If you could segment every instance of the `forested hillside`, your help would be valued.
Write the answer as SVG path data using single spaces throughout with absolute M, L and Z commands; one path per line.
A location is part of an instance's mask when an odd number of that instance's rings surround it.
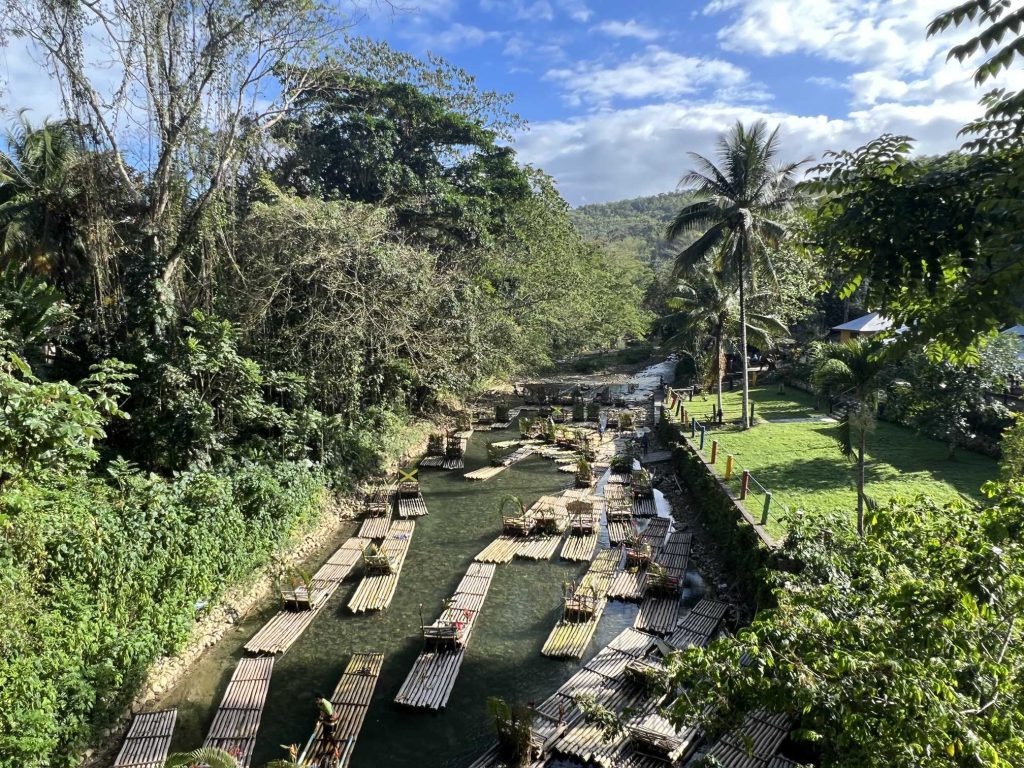
M 3 33 L 36 43 L 69 103 L 65 118 L 13 121 L 0 162 L 0 484 L 0 766 L 68 765 L 130 700 L 151 662 L 187 643 L 199 607 L 264 565 L 318 518 L 324 493 L 349 489 L 400 451 L 402 426 L 465 394 L 485 378 L 535 370 L 562 356 L 646 333 L 648 318 L 640 304 L 651 275 L 642 265 L 584 241 L 570 223 L 568 207 L 542 171 L 523 169 L 502 139 L 519 123 L 507 96 L 478 90 L 470 76 L 438 60 L 422 62 L 373 42 L 337 42 L 337 18 L 308 3 L 181 5 L 166 19 L 160 4 L 118 4 L 99 26 L 82 6 L 39 1 L 7 5 Z M 111 77 L 85 65 L 95 43 L 119 59 L 125 78 L 103 97 Z M 82 41 L 83 24 L 100 40 Z
M 580 206 L 571 211 L 572 221 L 586 240 L 610 244 L 617 244 L 623 249 L 649 264 L 658 264 L 672 257 L 679 249 L 679 244 L 669 244 L 664 237 L 665 229 L 681 208 L 693 198 L 689 192 L 671 192 L 647 197 L 641 197 L 613 202 Z

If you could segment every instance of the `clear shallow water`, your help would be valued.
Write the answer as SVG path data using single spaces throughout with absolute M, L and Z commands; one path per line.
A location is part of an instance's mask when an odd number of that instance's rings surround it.
M 384 667 L 350 764 L 355 768 L 375 766 L 467 766 L 494 740 L 486 714 L 486 698 L 496 695 L 516 703 L 544 700 L 580 666 L 575 662 L 554 660 L 539 655 L 544 641 L 561 614 L 561 583 L 585 572 L 586 564 L 518 560 L 498 567 L 446 711 L 438 713 L 400 708 L 392 702 L 422 645 L 419 634 L 420 616 L 429 623 L 441 612 L 441 600 L 450 595 L 475 555 L 500 532 L 499 502 L 504 494 L 517 494 L 528 505 L 542 495 L 559 492 L 571 484 L 572 475 L 558 472 L 552 462 L 533 456 L 484 483 L 465 481 L 460 472 L 422 471 L 421 484 L 430 515 L 419 519 L 393 603 L 385 612 L 353 617 L 345 607 L 356 582 L 343 584 L 323 612 L 286 654 L 277 660 L 252 763 L 255 767 L 285 755 L 281 745 L 306 742 L 316 719 L 312 699 L 315 693 L 330 694 L 352 652 L 384 652 Z M 200 745 L 244 643 L 274 611 L 273 605 L 261 615 L 250 618 L 212 649 L 160 705 L 180 707 L 173 750 L 191 749 Z M 638 606 L 612 601 L 606 609 L 588 657 L 634 620 Z M 511 430 L 474 434 L 469 444 L 465 473 L 486 464 L 486 443 L 515 436 Z M 703 590 L 698 575 L 689 573 L 685 603 L 692 604 Z

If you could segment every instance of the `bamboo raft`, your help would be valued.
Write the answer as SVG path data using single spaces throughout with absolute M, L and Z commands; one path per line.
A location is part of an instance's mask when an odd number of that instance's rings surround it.
M 672 532 L 654 559 L 658 566 L 657 573 L 648 570 L 645 585 L 649 593 L 644 600 L 634 622 L 634 628 L 660 635 L 666 635 L 677 626 L 682 587 L 688 565 L 689 555 L 692 542 L 692 534 L 687 532 Z
M 607 530 L 609 542 L 611 546 L 615 547 L 629 539 L 636 534 L 636 524 L 630 515 L 629 519 L 611 520 L 607 521 Z
M 386 573 L 366 573 L 347 605 L 354 614 L 372 610 L 382 610 L 389 605 L 394 595 L 415 527 L 415 521 L 394 521 L 380 549 L 380 555 L 387 559 L 390 565 Z
M 428 627 L 423 628 L 425 646 L 402 685 L 395 699 L 396 703 L 407 706 L 438 710 L 446 707 L 458 675 L 474 626 L 481 610 L 496 569 L 495 564 L 474 564 L 470 566 L 438 620 Z
M 563 617 L 552 630 L 542 648 L 542 655 L 559 658 L 581 658 L 593 637 L 607 602 L 607 592 L 615 572 L 618 568 L 622 555 L 618 550 L 604 550 L 599 553 L 575 590 L 574 595 L 593 597 L 593 603 L 589 615 L 582 621 L 563 610 Z M 568 606 L 573 597 L 569 596 L 566 600 Z
M 633 516 L 640 518 L 652 518 L 657 516 L 657 508 L 653 497 L 635 497 L 633 503 Z
M 315 618 L 334 592 L 360 561 L 364 550 L 370 543 L 368 538 L 354 537 L 347 540 L 314 575 L 310 583 L 311 607 L 304 610 L 283 609 L 266 623 L 245 645 L 245 651 L 254 654 L 282 654 L 296 641 Z
M 358 533 L 358 537 L 370 540 L 375 539 L 384 539 L 391 524 L 391 519 L 389 515 L 382 517 L 369 517 L 365 518 Z
M 168 709 L 135 715 L 122 747 L 113 763 L 113 768 L 162 768 L 166 759 L 172 739 L 177 713 L 177 709 Z
M 534 560 L 549 560 L 555 553 L 561 540 L 561 535 L 521 536 L 515 536 L 502 534 L 475 556 L 474 560 L 479 563 L 487 563 L 502 564 L 510 562 L 516 557 Z
M 738 729 L 723 736 L 711 746 L 707 753 L 728 768 L 767 768 L 768 764 L 776 759 L 778 750 L 790 731 L 789 720 L 783 715 L 770 713 L 760 710 L 748 714 Z
M 489 465 L 467 473 L 463 475 L 466 480 L 476 480 L 481 481 L 491 479 L 504 471 L 508 467 L 504 465 L 493 466 Z
M 569 491 L 561 497 L 543 496 L 520 517 L 509 517 L 504 532 L 476 555 L 475 562 L 506 564 L 516 557 L 534 560 L 548 560 L 553 557 L 563 536 L 569 518 L 566 505 L 575 497 L 567 498 L 573 491 Z M 546 531 L 554 529 L 557 533 L 536 533 L 539 526 Z M 508 532 L 513 524 L 519 532 Z
M 608 599 L 630 602 L 638 602 L 642 600 L 645 592 L 647 575 L 646 568 L 635 569 L 616 572 L 608 591 Z
M 657 635 L 664 635 L 670 632 L 678 623 L 680 600 L 679 596 L 669 597 L 662 597 L 648 596 L 644 600 L 634 621 L 633 628 Z
M 668 518 L 660 517 L 656 517 L 650 521 L 647 527 L 641 535 L 642 542 L 651 546 L 653 551 L 656 553 L 660 552 L 661 547 L 664 546 L 665 540 L 671 526 L 671 522 Z
M 565 538 L 560 557 L 565 560 L 576 562 L 591 561 L 595 555 L 599 541 L 598 531 L 588 534 L 571 534 Z
M 717 632 L 723 620 L 728 609 L 728 605 L 721 602 L 702 598 L 689 612 L 678 625 L 674 632 L 666 640 L 670 646 L 678 650 L 688 647 L 695 646 L 703 647 L 707 645 Z
M 204 743 L 205 747 L 215 747 L 233 754 L 242 768 L 249 766 L 274 665 L 274 656 L 244 658 L 239 661 L 228 685 Z
M 406 519 L 424 516 L 428 514 L 428 510 L 421 494 L 409 497 L 403 497 L 399 496 L 397 503 L 398 514 L 401 519 Z
M 384 656 L 380 653 L 357 653 L 352 655 L 330 699 L 335 713 L 334 735 L 341 753 L 336 753 L 331 744 L 323 738 L 322 725 L 318 720 L 313 734 L 297 763 L 312 768 L 344 768 L 347 764 L 364 721 L 381 671 Z
M 528 444 L 522 446 L 518 449 L 502 459 L 499 465 L 491 466 L 486 466 L 474 471 L 464 474 L 464 478 L 471 480 L 485 480 L 490 479 L 499 474 L 512 465 L 530 456 L 536 451 L 536 447 L 532 444 Z

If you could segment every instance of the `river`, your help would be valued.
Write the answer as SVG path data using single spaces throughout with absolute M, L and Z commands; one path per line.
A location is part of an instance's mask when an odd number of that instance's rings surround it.
M 276 663 L 252 763 L 254 767 L 284 756 L 282 745 L 306 742 L 316 718 L 312 697 L 318 692 L 329 696 L 352 652 L 384 652 L 384 667 L 350 764 L 352 768 L 468 765 L 494 740 L 486 712 L 487 697 L 498 696 L 517 704 L 545 699 L 580 666 L 575 662 L 553 660 L 540 655 L 540 648 L 561 613 L 561 583 L 584 573 L 586 564 L 569 564 L 554 557 L 549 563 L 519 560 L 498 567 L 447 709 L 439 713 L 402 709 L 392 702 L 420 649 L 420 616 L 429 623 L 441 612 L 443 599 L 451 594 L 475 555 L 500 532 L 499 504 L 503 496 L 515 493 L 528 506 L 542 495 L 560 492 L 571 485 L 572 476 L 558 471 L 553 463 L 540 457 L 529 457 L 487 482 L 467 482 L 461 474 L 486 465 L 488 443 L 518 436 L 514 429 L 474 433 L 468 446 L 465 471 L 421 470 L 421 487 L 430 515 L 419 519 L 393 603 L 385 612 L 354 617 L 345 608 L 357 580 L 347 581 L 301 638 Z M 179 707 L 173 750 L 190 750 L 201 743 L 243 645 L 275 610 L 272 605 L 265 613 L 249 618 L 204 657 L 159 704 Z M 604 614 L 587 658 L 632 622 L 638 606 L 611 601 Z M 703 591 L 700 576 L 691 572 L 683 602 L 691 606 Z M 658 372 L 639 374 L 656 384 Z M 355 524 L 338 541 L 356 530 Z

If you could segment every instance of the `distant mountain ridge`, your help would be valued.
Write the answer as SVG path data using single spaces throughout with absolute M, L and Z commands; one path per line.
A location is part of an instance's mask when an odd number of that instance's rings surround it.
M 612 202 L 586 205 L 573 209 L 570 213 L 571 219 L 585 239 L 626 247 L 645 263 L 655 265 L 672 258 L 686 242 L 667 243 L 664 238 L 664 231 L 677 212 L 693 198 L 691 192 L 670 192 L 651 196 L 640 197 Z

